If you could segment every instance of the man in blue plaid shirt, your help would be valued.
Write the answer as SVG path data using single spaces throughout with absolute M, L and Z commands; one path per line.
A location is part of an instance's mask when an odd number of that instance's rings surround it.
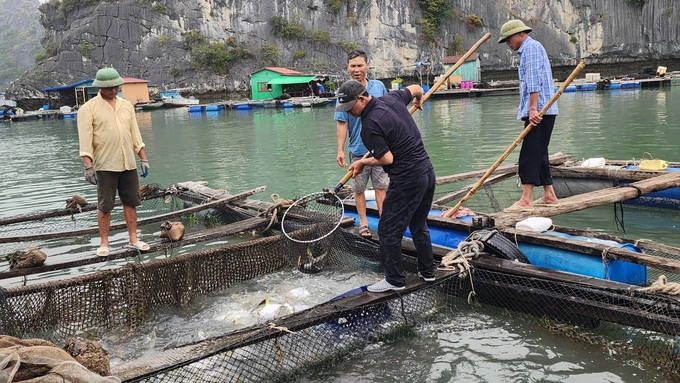
M 546 52 L 542 44 L 532 38 L 527 34 L 533 30 L 519 20 L 510 20 L 502 26 L 499 43 L 506 43 L 512 50 L 517 51 L 520 58 L 520 63 L 518 68 L 520 85 L 520 102 L 518 116 L 524 123 L 525 127 L 530 124 L 534 126 L 524 138 L 520 152 L 518 173 L 523 186 L 523 191 L 521 199 L 503 211 L 508 212 L 517 212 L 532 211 L 534 206 L 547 207 L 559 206 L 559 201 L 554 191 L 548 158 L 548 146 L 558 110 L 557 103 L 553 104 L 541 118 L 538 112 L 547 104 L 554 94 L 554 86 L 550 63 Z M 533 201 L 533 188 L 537 185 L 543 186 L 545 196 Z

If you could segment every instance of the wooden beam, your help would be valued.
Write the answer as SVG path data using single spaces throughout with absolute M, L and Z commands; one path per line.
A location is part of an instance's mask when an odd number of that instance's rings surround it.
M 137 221 L 138 226 L 164 221 L 169 219 L 219 206 L 230 202 L 239 200 L 260 192 L 266 190 L 266 186 L 262 186 L 236 195 L 229 195 L 225 194 L 221 199 L 203 204 L 143 219 Z M 0 236 L 0 243 L 7 243 L 58 238 L 70 237 L 88 234 L 94 234 L 100 232 L 97 226 L 92 228 L 58 232 L 17 236 L 7 237 Z M 111 224 L 110 231 L 123 229 L 127 227 L 126 223 Z
M 436 185 L 441 185 L 459 182 L 473 179 L 477 179 L 483 176 L 487 170 L 480 170 L 476 171 L 473 171 L 446 176 L 438 177 L 436 179 Z M 555 166 L 563 164 L 571 158 L 571 156 L 566 156 L 560 153 L 558 153 L 549 157 L 550 164 Z M 516 173 L 518 165 L 507 165 L 505 166 L 500 166 L 493 172 L 490 174 L 494 175 L 510 173 Z
M 66 255 L 55 257 L 48 257 L 43 266 L 27 268 L 16 268 L 0 273 L 0 279 L 5 279 L 65 269 L 87 265 L 109 262 L 113 260 L 137 256 L 139 252 L 137 249 L 126 247 L 120 249 L 112 250 L 107 257 L 98 257 L 93 252 Z M 250 230 L 260 227 L 264 227 L 270 220 L 262 217 L 255 217 L 230 224 L 217 227 L 186 235 L 180 240 L 175 242 L 171 242 L 166 239 L 159 239 L 147 242 L 151 248 L 143 253 L 146 254 L 161 251 L 166 251 L 179 247 L 200 242 L 204 242 L 209 240 Z
M 628 170 L 620 168 L 592 168 L 570 167 L 551 167 L 551 177 L 568 178 L 602 179 L 614 180 L 637 181 L 655 177 L 668 172 L 650 171 Z
M 560 200 L 560 205 L 555 207 L 536 207 L 531 211 L 526 212 L 510 213 L 500 212 L 489 215 L 491 225 L 495 227 L 509 226 L 530 216 L 537 216 L 548 217 L 571 212 L 583 210 L 592 207 L 615 203 L 631 199 L 654 192 L 680 186 L 680 172 L 670 172 L 644 180 L 638 181 L 627 185 L 604 189 L 578 195 L 566 198 Z
M 433 201 L 433 204 L 442 205 L 452 201 L 465 195 L 474 187 L 470 185 L 453 192 L 445 195 Z M 514 171 L 502 174 L 499 174 L 489 178 L 482 183 L 482 187 L 492 185 L 503 181 L 514 176 L 516 171 Z

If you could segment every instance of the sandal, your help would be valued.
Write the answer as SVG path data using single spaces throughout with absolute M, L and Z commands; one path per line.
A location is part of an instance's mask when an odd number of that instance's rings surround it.
M 109 247 L 107 246 L 101 246 L 97 249 L 96 254 L 97 256 L 101 257 L 105 257 L 109 255 Z
M 371 238 L 372 236 L 372 235 L 368 226 L 360 226 L 359 233 L 360 236 L 366 238 Z
M 140 240 L 133 244 L 127 245 L 133 247 L 140 251 L 148 251 L 150 248 L 150 246 L 146 243 Z

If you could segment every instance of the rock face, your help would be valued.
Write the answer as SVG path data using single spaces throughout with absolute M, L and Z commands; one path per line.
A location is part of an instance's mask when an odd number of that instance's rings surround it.
M 249 74 L 265 66 L 284 66 L 305 73 L 337 75 L 342 79 L 347 79 L 345 68 L 347 50 L 356 47 L 368 52 L 371 62 L 370 77 L 381 79 L 416 76 L 415 62 L 430 62 L 434 73 L 441 72 L 440 59 L 447 55 L 447 48 L 453 41 L 460 41 L 464 52 L 489 31 L 494 37 L 479 48 L 482 70 L 496 71 L 514 69 L 518 61 L 517 55 L 504 44 L 496 44 L 499 28 L 508 19 L 518 18 L 533 28 L 532 36 L 544 44 L 554 66 L 573 66 L 584 57 L 592 65 L 680 58 L 679 2 L 674 0 L 648 0 L 640 6 L 639 0 L 450 0 L 452 9 L 439 27 L 434 43 L 425 43 L 422 37 L 423 13 L 419 5 L 431 3 L 435 0 L 284 0 L 267 1 L 253 0 L 93 0 L 66 10 L 62 4 L 54 1 L 40 5 L 42 25 L 46 28 L 42 46 L 56 48 L 53 56 L 11 84 L 7 91 L 8 98 L 26 101 L 33 99 L 39 107 L 45 98 L 42 88 L 69 84 L 93 77 L 98 67 L 113 66 L 124 76 L 148 79 L 152 87 L 160 89 L 183 88 L 202 93 L 249 97 Z M 221 42 L 228 49 L 235 47 L 245 48 L 251 53 L 232 60 L 219 71 L 197 64 L 192 50 L 200 41 Z M 275 33 L 276 16 L 295 27 L 284 33 Z M 477 16 L 482 25 L 469 23 L 470 16 Z M 207 55 L 207 61 L 220 59 Z

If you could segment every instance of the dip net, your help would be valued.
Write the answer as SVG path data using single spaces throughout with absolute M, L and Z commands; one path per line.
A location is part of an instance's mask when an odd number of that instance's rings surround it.
M 660 365 L 671 374 L 678 373 L 677 338 L 680 332 L 680 305 L 677 297 L 650 291 L 630 290 L 629 286 L 612 283 L 573 283 L 511 267 L 513 262 L 499 259 L 485 263 L 471 257 L 473 268 L 462 272 L 455 270 L 439 271 L 436 283 L 425 283 L 415 276 L 418 264 L 407 246 L 403 255 L 407 274 L 407 289 L 393 294 L 372 294 L 348 285 L 349 292 L 310 308 L 195 342 L 157 350 L 140 358 L 115 365 L 111 372 L 126 382 L 299 382 L 315 372 L 360 356 L 364 348 L 379 342 L 392 342 L 417 337 L 432 331 L 432 325 L 454 323 L 461 311 L 496 307 L 577 342 L 588 342 L 611 352 L 624 353 Z M 166 258 L 129 263 L 121 267 L 67 279 L 0 290 L 0 319 L 4 333 L 21 338 L 39 337 L 61 345 L 71 336 L 115 331 L 134 333 L 147 323 L 152 312 L 174 307 L 186 307 L 206 294 L 217 292 L 281 270 L 296 270 L 298 254 L 282 250 L 285 237 L 277 228 L 262 225 L 263 237 Z M 336 269 L 374 272 L 377 280 L 382 277 L 379 246 L 341 227 L 336 230 L 321 273 Z M 224 207 L 230 215 L 238 213 L 246 217 L 250 214 L 244 206 Z

